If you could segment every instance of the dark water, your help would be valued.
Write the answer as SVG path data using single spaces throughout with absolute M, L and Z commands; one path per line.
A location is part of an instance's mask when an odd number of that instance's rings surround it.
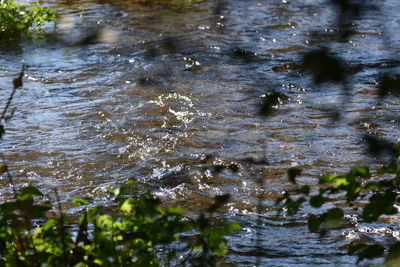
M 397 225 L 376 224 L 368 227 L 357 223 L 352 227 L 331 231 L 323 238 L 308 232 L 303 215 L 293 218 L 276 218 L 273 203 L 287 186 L 286 170 L 291 167 L 303 168 L 302 184 L 315 184 L 322 173 L 342 173 L 355 164 L 376 163 L 364 153 L 361 137 L 365 130 L 372 130 L 395 141 L 399 136 L 396 122 L 384 118 L 384 114 L 397 114 L 400 109 L 397 99 L 391 99 L 377 107 L 375 82 L 383 67 L 391 67 L 400 40 L 398 30 L 400 19 L 397 1 L 383 1 L 385 17 L 371 11 L 355 28 L 355 33 L 346 44 L 333 39 L 331 45 L 339 56 L 359 67 L 352 79 L 352 100 L 342 109 L 343 120 L 333 125 L 326 108 L 341 105 L 343 93 L 339 87 L 332 85 L 314 86 L 309 76 L 302 74 L 294 63 L 299 62 L 300 54 L 316 46 L 311 41 L 311 31 L 331 32 L 335 14 L 324 1 L 248 1 L 229 1 L 219 10 L 213 2 L 202 3 L 178 9 L 116 1 L 105 2 L 77 1 L 72 4 L 57 2 L 48 2 L 60 15 L 56 36 L 34 43 L 26 41 L 19 46 L 0 53 L 0 97 L 5 101 L 11 91 L 11 82 L 20 70 L 23 63 L 27 65 L 24 88 L 18 91 L 14 100 L 15 116 L 6 126 L 7 132 L 1 146 L 19 185 L 35 184 L 48 194 L 57 188 L 68 210 L 76 211 L 67 201 L 78 196 L 94 197 L 97 203 L 108 202 L 114 187 L 132 177 L 139 181 L 138 190 L 151 189 L 169 204 L 179 204 L 194 213 L 212 202 L 213 195 L 231 193 L 232 199 L 220 216 L 240 221 L 245 229 L 230 239 L 230 252 L 223 260 L 225 266 L 253 266 L 257 255 L 261 257 L 262 266 L 353 266 L 357 259 L 346 255 L 346 245 L 356 239 L 394 240 L 398 238 Z M 268 118 L 259 115 L 261 96 L 277 90 L 291 99 Z M 257 226 L 257 200 L 260 196 L 264 200 L 261 224 Z M 261 232 L 261 247 L 255 247 L 256 228 Z M 0 180 L 3 187 L 3 198 L 7 197 L 8 186 L 6 178 Z M 241 48 L 257 54 L 249 57 L 238 52 Z M 379 119 L 375 124 L 360 121 L 371 117 Z M 217 172 L 215 165 L 232 166 Z M 264 189 L 258 184 L 260 178 L 264 180 Z M 379 261 L 367 263 L 379 265 Z M 389 44 L 386 35 L 392 38 Z

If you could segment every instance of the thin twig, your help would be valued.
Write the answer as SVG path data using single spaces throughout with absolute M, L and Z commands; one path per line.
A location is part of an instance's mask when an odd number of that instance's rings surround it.
M 8 180 L 12 187 L 12 190 L 13 192 L 15 198 L 17 194 L 16 195 L 16 190 L 13 180 L 13 178 L 8 169 L 8 165 L 6 163 L 5 159 L 2 152 L 1 154 L 0 152 L 0 156 L 3 162 L 4 168 L 4 170 L 7 175 Z
M 8 99 L 8 100 L 0 118 L 0 121 L 4 119 L 6 113 L 11 103 L 15 93 L 17 89 L 23 85 L 22 80 L 24 73 L 25 69 L 25 65 L 23 65 L 22 68 L 21 72 L 19 76 L 13 80 L 13 83 L 14 87 L 12 92 Z
M 66 233 L 64 225 L 64 217 L 62 208 L 60 200 L 57 189 L 55 189 L 55 195 L 57 203 L 60 219 L 60 230 L 62 246 L 63 254 L 66 263 L 67 261 L 68 263 L 68 256 L 66 253 L 65 234 Z
M 17 88 L 21 87 L 23 84 L 22 80 L 24 75 L 25 68 L 24 64 L 20 73 L 18 77 L 13 80 L 13 85 L 14 87 L 12 92 L 8 99 L 7 103 L 3 110 L 2 114 L 0 118 L 0 123 L 4 118 L 5 120 L 5 115 L 11 103 Z M 14 196 L 16 199 L 17 192 L 16 194 L 16 189 L 14 184 L 12 175 L 11 174 L 8 169 L 8 166 L 2 153 L 0 153 L 1 158 L 3 162 L 4 167 L 4 171 L 7 175 L 10 184 L 11 184 Z M 0 124 L 1 127 L 0 132 L 0 139 L 4 131 L 3 125 Z M 12 116 L 14 112 L 14 110 L 11 115 Z
M 257 225 L 256 234 L 256 238 L 255 242 L 256 250 L 261 249 L 262 242 L 261 237 L 262 217 L 261 218 L 262 207 L 262 203 L 263 201 L 261 195 L 258 197 L 257 210 L 257 214 L 256 227 Z M 256 254 L 256 259 L 255 266 L 257 267 L 261 266 L 261 258 L 259 253 Z M 259 185 L 260 189 L 264 189 L 264 178 L 262 177 L 261 176 L 258 180 Z
M 261 193 L 258 197 L 257 206 L 257 214 L 256 225 L 257 229 L 256 230 L 256 235 L 255 246 L 256 250 L 261 249 L 262 245 L 261 234 L 262 221 L 262 217 L 261 215 L 263 207 L 262 208 L 263 201 Z M 264 177 L 259 177 L 258 182 L 260 190 L 264 190 L 265 185 L 264 181 Z M 260 253 L 256 253 L 256 259 L 255 266 L 257 267 L 261 266 L 261 255 Z M 267 153 L 266 143 L 264 143 L 263 146 L 264 155 L 264 159 L 268 158 L 267 157 L 266 153 Z

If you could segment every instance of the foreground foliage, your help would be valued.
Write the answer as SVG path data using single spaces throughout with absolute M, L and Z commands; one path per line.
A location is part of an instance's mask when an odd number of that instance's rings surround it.
M 0 0 L 0 40 L 9 39 L 17 39 L 24 35 L 28 35 L 31 33 L 36 32 L 36 33 L 41 31 L 41 27 L 43 23 L 55 20 L 56 14 L 49 8 L 40 6 L 38 2 L 30 6 L 25 5 L 21 4 L 17 4 L 14 0 Z
M 40 204 L 39 200 L 43 195 L 36 187 L 26 187 L 16 194 L 14 200 L 0 205 L 0 266 L 154 266 L 176 264 L 195 266 L 215 266 L 215 258 L 225 253 L 227 241 L 224 237 L 240 227 L 237 223 L 227 223 L 220 226 L 210 226 L 211 218 L 201 214 L 198 219 L 185 218 L 182 210 L 177 207 L 161 208 L 161 201 L 150 193 L 143 194 L 138 198 L 115 196 L 119 203 L 118 209 L 106 212 L 101 206 L 88 207 L 77 223 L 60 211 L 57 217 L 48 218 L 45 213 L 53 208 L 46 204 Z M 89 205 L 89 199 L 73 199 L 74 203 L 81 205 Z M 192 234 L 185 239 L 181 233 L 185 232 L 186 236 L 190 230 Z M 217 200 L 215 205 L 223 204 Z
M 395 134 L 391 133 L 385 137 L 380 133 L 370 129 L 361 131 L 362 141 L 366 148 L 366 152 L 374 159 L 378 159 L 380 168 L 374 173 L 372 168 L 365 166 L 355 166 L 348 172 L 340 175 L 324 174 L 319 179 L 318 184 L 312 186 L 303 183 L 296 178 L 301 175 L 301 170 L 296 168 L 288 170 L 288 177 L 295 189 L 286 190 L 277 201 L 286 215 L 291 216 L 301 211 L 303 207 L 314 208 L 313 213 L 307 213 L 308 227 L 311 232 L 316 232 L 323 234 L 331 229 L 340 228 L 349 223 L 345 214 L 355 216 L 362 223 L 369 224 L 399 213 L 398 204 L 400 200 L 399 196 L 400 180 L 400 143 L 391 141 Z M 363 24 L 362 20 L 375 11 L 374 16 L 385 16 L 385 12 L 373 1 L 356 0 L 352 1 L 331 1 L 330 8 L 334 8 L 337 16 L 336 22 L 331 26 L 336 30 L 329 33 L 316 31 L 313 37 L 318 46 L 302 55 L 302 70 L 311 74 L 315 85 L 324 85 L 324 89 L 334 84 L 342 86 L 341 107 L 329 109 L 327 114 L 334 126 L 345 119 L 340 113 L 352 100 L 352 80 L 356 73 L 349 71 L 354 63 L 345 60 L 339 56 L 337 43 L 346 44 L 354 34 L 357 25 Z M 400 266 L 400 243 L 398 239 L 391 242 L 380 243 L 372 240 L 356 240 L 351 243 L 347 252 L 351 255 L 358 255 L 358 262 L 367 259 L 385 257 L 385 265 L 390 266 Z M 380 68 L 376 77 L 375 90 L 376 98 L 375 105 L 380 105 L 389 97 L 393 102 L 400 94 L 400 85 L 397 64 L 386 69 Z M 380 123 L 374 113 L 365 118 L 361 118 L 356 122 L 375 123 Z M 379 118 L 386 121 L 389 117 L 395 124 L 399 122 L 398 116 L 391 114 L 384 114 Z M 390 34 L 385 34 L 386 45 L 392 42 Z M 390 58 L 394 61 L 399 59 Z
M 358 213 L 356 213 L 364 222 L 369 223 L 377 221 L 383 216 L 397 214 L 399 210 L 395 207 L 398 200 L 398 189 L 400 185 L 400 163 L 393 161 L 389 164 L 379 169 L 377 173 L 381 178 L 376 177 L 372 178 L 368 167 L 354 167 L 347 173 L 340 175 L 335 175 L 325 174 L 319 180 L 319 184 L 313 188 L 307 185 L 302 185 L 296 182 L 296 176 L 300 174 L 300 170 L 296 169 L 292 169 L 288 171 L 288 175 L 291 182 L 297 185 L 295 189 L 285 191 L 282 197 L 278 199 L 277 204 L 284 204 L 284 211 L 290 216 L 299 212 L 302 206 L 307 205 L 322 211 L 317 214 L 308 214 L 308 227 L 311 232 L 316 232 L 323 233 L 330 229 L 340 227 L 345 224 L 345 220 L 346 208 L 355 205 L 362 205 L 362 209 L 357 209 Z M 384 256 L 385 250 L 389 251 L 386 255 L 386 263 L 390 266 L 398 266 L 400 263 L 400 243 L 396 242 L 388 246 L 372 242 L 370 243 L 363 243 L 355 242 L 349 246 L 349 255 L 357 254 L 359 261 Z M 337 199 L 334 203 L 330 202 L 332 198 Z M 354 208 L 350 213 L 354 215 Z

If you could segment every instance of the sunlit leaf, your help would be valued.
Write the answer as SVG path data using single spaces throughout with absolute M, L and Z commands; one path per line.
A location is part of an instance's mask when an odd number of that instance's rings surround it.
M 137 179 L 133 178 L 129 178 L 127 182 L 128 185 L 131 185 L 137 183 Z
M 97 218 L 96 223 L 100 228 L 112 228 L 113 222 L 114 221 L 112 217 L 112 216 L 105 214 L 106 215 L 101 215 Z
M 124 200 L 120 206 L 120 210 L 124 212 L 130 213 L 134 210 L 135 206 L 135 202 L 134 199 L 130 198 L 128 198 Z
M 321 184 L 330 183 L 334 181 L 337 176 L 335 175 L 328 174 L 324 174 L 319 180 L 319 184 Z
M 119 187 L 115 188 L 114 193 L 115 198 L 118 198 L 125 194 L 126 194 L 127 190 L 128 189 L 124 186 L 117 186 Z
M 88 198 L 75 198 L 72 200 L 72 204 L 73 203 L 80 205 L 87 205 L 90 201 L 90 199 Z
M 49 219 L 42 227 L 44 231 L 47 231 L 53 227 L 57 224 L 57 220 L 53 219 Z
M 338 188 L 346 186 L 350 184 L 347 178 L 343 177 L 337 177 L 334 181 L 333 189 L 334 188 Z
M 94 219 L 98 214 L 99 216 L 99 214 L 103 207 L 101 206 L 98 206 L 94 207 L 88 208 L 87 213 L 87 220 L 90 221 Z
M 169 208 L 168 206 L 167 213 L 170 214 L 179 215 L 183 215 L 183 213 L 184 213 L 182 208 L 175 206 L 170 206 Z

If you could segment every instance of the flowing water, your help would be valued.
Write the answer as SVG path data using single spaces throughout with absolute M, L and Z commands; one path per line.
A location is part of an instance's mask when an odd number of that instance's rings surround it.
M 263 266 L 307 266 L 314 265 L 339 266 L 354 265 L 357 259 L 346 254 L 345 246 L 355 239 L 393 240 L 398 237 L 397 226 L 382 223 L 366 226 L 361 223 L 329 232 L 324 238 L 308 232 L 304 216 L 277 219 L 274 203 L 281 192 L 289 187 L 285 171 L 293 166 L 303 170 L 300 182 L 314 185 L 321 174 L 346 172 L 354 164 L 376 163 L 364 153 L 361 135 L 370 130 L 396 140 L 399 136 L 396 121 L 385 118 L 387 114 L 396 114 L 400 109 L 397 99 L 393 98 L 377 106 L 375 81 L 384 68 L 394 67 L 393 56 L 398 50 L 400 18 L 396 1 L 383 1 L 385 16 L 380 15 L 379 10 L 368 13 L 354 28 L 354 33 L 348 42 L 331 39 L 329 44 L 340 57 L 350 61 L 355 70 L 351 80 L 352 98 L 342 109 L 342 120 L 334 124 L 329 116 L 328 107 L 340 107 L 344 95 L 340 87 L 330 84 L 315 86 L 309 76 L 302 73 L 297 66 L 303 52 L 319 45 L 312 38 L 312 31 L 328 33 L 334 32 L 335 13 L 325 1 L 252 1 L 228 1 L 223 5 L 210 1 L 179 8 L 151 5 L 141 5 L 126 1 L 84 1 L 51 1 L 46 4 L 58 11 L 57 32 L 43 40 L 23 42 L 0 52 L 0 98 L 5 102 L 11 91 L 11 81 L 19 72 L 23 63 L 27 66 L 23 89 L 18 90 L 13 101 L 15 115 L 6 125 L 6 132 L 1 147 L 18 185 L 34 184 L 50 195 L 56 188 L 67 210 L 72 213 L 77 210 L 67 202 L 75 197 L 87 196 L 95 199 L 97 204 L 109 202 L 114 187 L 130 178 L 138 179 L 135 191 L 152 190 L 168 204 L 179 204 L 192 214 L 210 204 L 215 195 L 229 193 L 233 198 L 218 216 L 241 222 L 244 229 L 230 239 L 230 249 L 222 264 L 228 266 L 254 266 L 256 256 L 260 257 Z M 274 91 L 282 93 L 289 98 L 268 117 L 259 115 L 262 96 Z M 12 192 L 5 177 L 1 182 L 3 200 Z M 258 198 L 263 200 L 261 213 L 257 214 Z M 255 246 L 256 230 L 262 242 Z M 380 119 L 370 123 L 369 118 Z

